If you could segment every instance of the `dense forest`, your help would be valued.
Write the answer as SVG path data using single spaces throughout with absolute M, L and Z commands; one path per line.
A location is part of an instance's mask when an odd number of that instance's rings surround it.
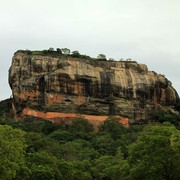
M 5 101 L 0 104 L 0 179 L 5 180 L 9 179 L 24 180 L 56 180 L 60 179 L 67 180 L 89 180 L 93 179 L 100 180 L 138 180 L 142 179 L 147 180 L 180 180 L 180 134 L 179 127 L 180 117 L 166 112 L 162 112 L 157 115 L 157 122 L 152 124 L 138 125 L 131 125 L 127 128 L 120 124 L 116 118 L 110 117 L 101 124 L 98 132 L 94 132 L 93 126 L 85 119 L 78 119 L 69 124 L 54 125 L 50 122 L 32 118 L 29 119 L 25 122 L 18 122 L 11 118 L 8 103 Z

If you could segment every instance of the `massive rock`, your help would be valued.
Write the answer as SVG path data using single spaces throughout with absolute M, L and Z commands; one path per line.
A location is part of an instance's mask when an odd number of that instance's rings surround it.
M 153 117 L 154 112 L 161 108 L 172 108 L 179 103 L 179 96 L 168 80 L 164 76 L 148 70 L 147 66 L 143 64 L 139 64 L 134 61 L 102 61 L 98 60 L 77 58 L 70 56 L 60 55 L 56 56 L 46 55 L 33 55 L 33 53 L 22 52 L 18 52 L 14 55 L 9 72 L 9 83 L 12 91 L 14 102 L 14 109 L 17 116 L 22 114 L 24 108 L 29 108 L 45 112 L 53 112 L 81 114 L 101 116 L 118 115 L 129 118 L 130 122 L 136 122 L 140 120 L 147 120 Z

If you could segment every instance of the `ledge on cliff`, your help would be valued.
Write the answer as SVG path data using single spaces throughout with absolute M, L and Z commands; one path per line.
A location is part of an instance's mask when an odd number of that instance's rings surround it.
M 152 118 L 155 112 L 163 108 L 174 108 L 178 106 L 180 101 L 176 91 L 169 82 L 167 78 L 152 71 L 148 71 L 147 65 L 139 64 L 134 61 L 107 61 L 94 59 L 84 55 L 64 55 L 60 52 L 28 51 L 17 51 L 14 55 L 9 72 L 9 83 L 12 91 L 16 113 L 22 113 L 25 107 L 30 107 L 34 109 L 41 109 L 41 111 L 80 114 L 105 116 L 114 115 L 118 115 L 128 117 L 131 122 L 153 119 Z

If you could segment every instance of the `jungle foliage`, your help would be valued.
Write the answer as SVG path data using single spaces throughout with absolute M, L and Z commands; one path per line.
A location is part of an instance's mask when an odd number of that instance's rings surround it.
M 0 120 L 0 179 L 4 180 L 9 179 L 38 180 L 36 179 L 51 180 L 57 180 L 61 179 L 66 180 L 89 180 L 93 179 L 100 180 L 134 180 L 138 179 L 151 180 L 176 180 L 180 179 L 180 131 L 174 125 L 169 122 L 163 122 L 162 124 L 132 125 L 128 128 L 119 123 L 115 118 L 110 117 L 100 125 L 98 132 L 94 132 L 92 125 L 85 119 L 77 119 L 71 124 L 67 124 L 55 125 L 50 122 L 41 120 L 34 120 L 21 123 L 14 120 L 6 116 L 7 108 L 0 109 L 1 113 Z M 163 117 L 161 113 L 161 118 Z

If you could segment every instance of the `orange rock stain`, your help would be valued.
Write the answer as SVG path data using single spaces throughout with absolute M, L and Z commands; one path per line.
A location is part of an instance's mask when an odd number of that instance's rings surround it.
M 96 131 L 98 127 L 103 121 L 104 121 L 109 117 L 107 116 L 88 115 L 82 114 L 69 113 L 51 112 L 42 112 L 28 108 L 24 108 L 23 113 L 24 116 L 32 116 L 45 119 L 50 121 L 56 124 L 60 124 L 61 122 L 72 121 L 78 118 L 83 118 L 88 120 L 95 128 Z M 126 126 L 129 126 L 129 122 L 128 118 L 125 118 L 120 116 L 116 116 L 114 117 L 119 118 L 119 122 Z
M 47 95 L 47 101 L 48 105 L 50 105 L 57 102 L 58 103 L 62 101 L 64 97 L 63 95 L 55 94 L 49 94 L 51 95 Z

